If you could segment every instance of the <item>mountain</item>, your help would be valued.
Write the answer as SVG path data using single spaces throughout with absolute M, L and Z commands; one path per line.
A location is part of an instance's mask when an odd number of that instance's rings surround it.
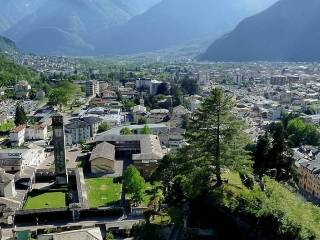
M 95 46 L 92 45 L 92 41 L 100 31 L 119 24 L 126 22 L 135 15 L 144 12 L 150 4 L 155 3 L 159 0 L 65 0 L 46 0 L 35 12 L 25 17 L 8 30 L 4 34 L 17 42 L 18 47 L 27 52 L 32 52 L 38 54 L 52 54 L 83 55 L 88 55 L 92 53 Z
M 16 44 L 12 41 L 9 39 L 2 36 L 0 36 L 0 54 L 1 52 L 10 51 L 14 51 L 18 50 L 16 48 Z
M 130 54 L 157 50 L 174 46 L 197 38 L 201 38 L 210 36 L 213 39 L 229 31 L 233 28 L 243 19 L 265 8 L 276 0 L 200 0 L 164 0 L 154 6 L 144 13 L 133 18 L 123 25 L 104 31 L 96 38 L 99 51 L 98 53 L 113 54 Z
M 0 33 L 1 33 L 7 30 L 13 25 L 19 21 L 24 17 L 32 13 L 38 9 L 45 0 L 3 0 L 2 2 L 1 0 L 0 15 Z
M 281 0 L 261 13 L 244 20 L 231 32 L 213 43 L 201 58 L 202 60 L 221 61 L 250 61 L 257 60 L 280 61 L 316 61 L 320 60 L 320 29 L 319 25 L 320 19 L 320 0 Z

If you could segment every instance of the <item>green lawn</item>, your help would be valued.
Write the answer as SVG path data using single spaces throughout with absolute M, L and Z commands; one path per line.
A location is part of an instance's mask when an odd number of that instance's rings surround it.
M 45 193 L 33 196 L 29 196 L 25 204 L 24 209 L 36 209 L 55 208 L 61 208 L 66 206 L 65 199 L 65 193 L 63 192 L 47 192 L 49 193 Z
M 92 179 L 87 179 L 85 180 L 86 184 L 89 205 L 91 208 L 100 207 L 110 206 L 115 204 L 119 202 L 122 189 L 122 184 L 114 183 L 112 178 L 90 178 Z

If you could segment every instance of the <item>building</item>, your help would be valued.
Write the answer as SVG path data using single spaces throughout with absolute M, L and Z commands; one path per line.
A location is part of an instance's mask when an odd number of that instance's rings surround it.
M 148 177 L 154 172 L 163 158 L 164 152 L 161 146 L 160 141 L 158 136 L 154 135 L 111 135 L 106 132 L 96 136 L 95 142 L 98 144 L 104 142 L 106 142 L 115 146 L 115 154 L 116 158 L 122 159 L 126 159 L 132 161 L 133 165 L 137 167 L 143 176 Z
M 0 197 L 15 197 L 16 195 L 14 177 L 14 175 L 6 173 L 3 169 L 0 169 Z
M 103 238 L 101 232 L 99 228 L 90 228 L 88 229 L 81 229 L 77 230 L 69 231 L 54 233 L 40 235 L 36 238 L 39 240 L 67 240 L 65 239 L 72 240 L 103 240 Z
M 92 152 L 89 160 L 91 165 L 91 172 L 95 174 L 103 174 L 114 173 L 115 171 L 115 146 L 106 142 L 102 142 L 95 147 Z
M 78 144 L 81 141 L 86 141 L 93 138 L 97 134 L 99 126 L 103 121 L 104 120 L 98 117 L 82 117 L 84 118 L 79 118 L 71 119 L 69 124 L 66 124 L 65 128 L 66 130 L 66 143 L 69 147 L 70 146 L 74 144 Z
M 275 75 L 271 77 L 270 80 L 270 84 L 272 85 L 276 85 L 283 86 L 287 84 L 287 77 L 282 75 Z
M 14 90 L 15 92 L 16 98 L 20 99 L 24 99 L 29 97 L 29 92 L 31 89 L 31 87 L 27 81 L 20 81 L 14 86 Z
M 317 161 L 306 161 L 301 163 L 300 162 L 299 171 L 299 175 L 300 173 L 298 184 L 301 191 L 305 196 L 309 198 L 310 197 L 320 201 L 320 163 Z
M 148 116 L 148 122 L 151 123 L 160 123 L 164 121 L 169 114 L 169 110 L 165 109 L 155 109 L 151 110 Z
M 52 118 L 53 135 L 54 151 L 54 159 L 55 167 L 56 183 L 59 185 L 64 185 L 68 184 L 68 177 L 66 160 L 65 143 L 65 136 L 64 129 L 63 116 L 57 113 L 57 114 L 53 115 Z
M 155 95 L 159 92 L 158 91 L 159 86 L 164 82 L 156 80 L 151 80 L 150 87 L 149 86 L 149 91 L 150 95 Z
M 36 167 L 40 165 L 40 163 L 44 161 L 45 157 L 45 149 L 34 145 L 27 148 L 5 149 L 0 149 L 0 168 L 4 169 L 7 172 L 11 173 L 15 173 L 19 172 L 22 173 L 28 166 L 32 167 Z
M 28 126 L 26 127 L 25 136 L 25 140 L 46 140 L 48 136 L 47 124 L 36 124 L 32 126 Z
M 26 125 L 22 125 L 18 126 L 10 131 L 10 141 L 12 146 L 14 147 L 18 147 L 22 145 L 25 141 L 25 139 Z
M 315 125 L 319 126 L 320 124 L 320 114 L 315 114 L 317 115 L 307 115 L 302 117 L 305 121 L 306 123 Z
M 87 97 L 90 97 L 95 96 L 100 94 L 100 90 L 99 81 L 93 80 L 87 80 L 85 86 L 85 92 Z

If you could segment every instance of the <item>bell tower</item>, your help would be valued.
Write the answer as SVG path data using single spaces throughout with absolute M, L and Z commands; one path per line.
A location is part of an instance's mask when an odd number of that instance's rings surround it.
M 53 137 L 54 149 L 55 174 L 56 178 L 56 184 L 59 185 L 67 185 L 68 183 L 68 177 L 66 161 L 65 144 L 65 137 L 64 128 L 63 117 L 61 114 L 57 113 L 52 116 Z

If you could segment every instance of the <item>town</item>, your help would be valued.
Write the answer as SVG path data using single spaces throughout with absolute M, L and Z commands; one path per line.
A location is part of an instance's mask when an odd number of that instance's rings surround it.
M 193 115 L 214 89 L 220 88 L 235 101 L 234 115 L 244 121 L 245 131 L 252 144 L 261 144 L 261 139 L 267 135 L 273 125 L 284 123 L 294 165 L 299 173 L 294 188 L 297 195 L 316 204 L 320 202 L 320 184 L 318 180 L 320 168 L 319 130 L 320 120 L 320 65 L 308 63 L 267 63 L 261 62 L 225 64 L 173 63 L 107 63 L 97 60 L 84 63 L 76 59 L 70 60 L 62 58 L 40 58 L 31 56 L 19 61 L 32 71 L 37 80 L 20 78 L 12 85 L 1 87 L 0 118 L 1 143 L 0 148 L 0 199 L 2 231 L 2 239 L 38 237 L 37 239 L 72 239 L 78 236 L 87 236 L 91 239 L 107 239 L 109 233 L 120 239 L 129 238 L 135 226 L 145 219 L 145 213 L 151 210 L 165 209 L 161 187 L 154 176 L 165 157 L 189 144 L 186 135 Z M 169 220 L 164 211 L 152 220 L 163 223 Z

